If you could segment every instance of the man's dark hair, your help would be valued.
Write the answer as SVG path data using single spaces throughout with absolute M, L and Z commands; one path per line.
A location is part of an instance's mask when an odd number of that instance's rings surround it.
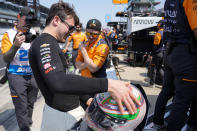
M 79 19 L 74 10 L 73 7 L 72 7 L 67 3 L 63 2 L 59 2 L 54 4 L 53 4 L 50 9 L 48 14 L 48 18 L 46 20 L 46 26 L 50 24 L 51 20 L 56 16 L 59 16 L 61 20 L 65 20 L 68 15 L 71 15 L 75 21 L 75 25 L 78 25 L 79 23 Z
M 76 26 L 78 26 L 82 27 L 82 23 L 80 23 Z

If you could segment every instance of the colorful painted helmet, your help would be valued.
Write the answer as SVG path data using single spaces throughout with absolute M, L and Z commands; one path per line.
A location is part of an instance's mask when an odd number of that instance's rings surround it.
M 117 104 L 113 99 L 108 92 L 104 93 L 97 94 L 94 99 L 93 101 L 86 111 L 85 120 L 87 123 L 89 128 L 93 130 L 94 131 L 129 131 L 134 129 L 142 122 L 146 112 L 146 103 L 144 98 L 141 92 L 134 86 L 131 86 L 132 90 L 137 99 L 140 101 L 141 105 L 142 106 L 138 106 L 136 103 L 137 111 L 138 112 L 132 115 L 127 111 L 124 112 L 124 115 L 120 114 L 122 113 L 120 112 Z M 126 110 L 126 108 L 124 105 L 124 110 Z

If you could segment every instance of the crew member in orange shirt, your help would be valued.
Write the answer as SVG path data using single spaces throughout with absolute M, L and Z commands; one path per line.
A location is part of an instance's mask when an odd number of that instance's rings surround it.
M 118 39 L 117 30 L 115 26 L 114 28 L 113 26 L 112 31 L 110 31 L 107 35 L 110 42 L 110 45 L 113 51 L 117 51 L 118 47 Z
M 72 59 L 74 67 L 75 67 L 76 58 L 78 54 L 78 48 L 80 43 L 86 41 L 87 41 L 86 35 L 81 31 L 82 29 L 82 25 L 80 22 L 80 24 L 76 26 L 76 32 L 73 33 L 68 39 L 68 41 L 64 50 L 62 51 L 65 53 L 66 53 L 71 42 L 73 39 L 73 46 L 72 55 Z
M 149 56 L 151 60 L 150 69 L 149 71 L 150 75 L 150 84 L 153 85 L 154 83 L 157 84 L 162 85 L 163 77 L 163 72 L 162 68 L 163 60 L 163 52 L 164 48 L 163 37 L 163 28 L 164 20 L 160 20 L 157 25 L 158 29 L 158 32 L 155 34 L 154 39 L 153 45 L 153 49 L 150 56 Z
M 107 43 L 103 38 L 102 40 L 101 31 L 101 24 L 99 20 L 95 19 L 90 19 L 92 20 L 89 20 L 86 27 L 86 31 L 87 39 L 88 39 L 85 43 L 81 43 L 79 46 L 80 51 L 79 49 L 78 55 L 76 61 L 76 67 L 80 69 L 78 70 L 81 70 L 81 74 L 82 76 L 91 78 L 94 77 L 107 77 L 106 70 L 107 57 L 109 53 L 109 47 Z

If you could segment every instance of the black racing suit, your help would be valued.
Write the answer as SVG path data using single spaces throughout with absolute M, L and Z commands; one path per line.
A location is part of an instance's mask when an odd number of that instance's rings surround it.
M 107 79 L 103 78 L 96 79 L 93 78 L 91 79 L 75 75 L 70 74 L 66 74 L 64 66 L 64 56 L 60 48 L 59 48 L 57 40 L 52 36 L 50 34 L 44 33 L 39 36 L 39 37 L 35 39 L 30 49 L 29 54 L 29 61 L 37 83 L 39 88 L 41 91 L 45 99 L 46 104 L 53 108 L 58 110 L 61 111 L 66 112 L 73 109 L 78 107 L 79 105 L 79 96 L 86 100 L 89 98 L 87 94 L 93 94 L 102 92 L 106 92 L 108 87 L 108 83 Z
M 187 117 L 187 113 L 192 104 L 196 105 L 197 97 L 196 99 L 197 89 L 197 48 L 196 43 L 194 39 L 194 35 L 192 31 L 193 29 L 197 28 L 193 23 L 196 23 L 196 17 L 197 17 L 195 8 L 197 5 L 196 1 L 186 0 L 167 0 L 164 7 L 165 15 L 164 38 L 167 42 L 167 61 L 167 67 L 169 77 L 164 81 L 172 84 L 168 86 L 175 86 L 175 93 L 174 98 L 172 103 L 172 107 L 168 122 L 167 131 L 180 131 L 184 125 L 186 121 Z M 196 111 L 194 112 L 191 111 L 191 115 L 196 116 Z M 192 19 L 195 22 L 191 22 Z M 196 126 L 196 123 L 192 125 Z

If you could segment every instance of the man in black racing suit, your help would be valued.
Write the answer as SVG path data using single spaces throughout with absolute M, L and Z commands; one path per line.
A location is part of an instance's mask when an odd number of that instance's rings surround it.
M 58 42 L 65 42 L 70 33 L 75 29 L 75 25 L 79 24 L 79 20 L 73 8 L 69 4 L 62 2 L 51 5 L 49 12 L 48 17 L 46 21 L 46 26 L 41 35 L 33 42 L 29 52 L 29 59 L 37 84 L 43 95 L 47 106 L 51 108 L 48 112 L 47 118 L 51 115 L 56 111 L 60 111 L 66 113 L 61 115 L 66 119 L 62 119 L 58 116 L 50 118 L 52 122 L 47 124 L 44 118 L 42 124 L 42 130 L 69 130 L 77 121 L 77 115 L 76 111 L 79 105 L 79 95 L 86 95 L 109 91 L 111 95 L 117 102 L 122 113 L 124 112 L 122 102 L 124 102 L 127 108 L 132 115 L 136 112 L 136 108 L 133 101 L 134 101 L 140 105 L 136 98 L 134 96 L 131 89 L 128 88 L 129 83 L 121 81 L 108 79 L 104 78 L 86 78 L 76 75 L 66 74 L 64 66 L 64 60 L 62 52 L 58 45 Z M 62 126 L 61 123 L 66 124 Z M 44 124 L 47 126 L 43 127 L 43 125 Z M 54 112 L 51 110 L 55 110 Z

